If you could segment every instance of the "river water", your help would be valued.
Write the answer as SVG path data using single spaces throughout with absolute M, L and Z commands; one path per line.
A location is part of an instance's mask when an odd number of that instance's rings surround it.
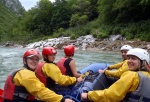
M 0 88 L 2 88 L 3 90 L 4 83 L 6 79 L 6 78 L 10 72 L 14 69 L 19 68 L 23 65 L 22 61 L 22 57 L 23 53 L 27 50 L 24 48 L 12 48 L 0 47 Z M 73 58 L 74 58 L 76 62 L 77 70 L 79 70 L 91 64 L 96 62 L 97 63 L 106 63 L 113 64 L 121 61 L 122 60 L 121 57 L 120 52 L 97 51 L 81 51 L 77 50 L 76 49 L 75 54 Z M 55 62 L 58 61 L 59 58 L 63 56 L 64 56 L 64 54 L 62 50 L 58 50 L 58 54 L 57 54 Z

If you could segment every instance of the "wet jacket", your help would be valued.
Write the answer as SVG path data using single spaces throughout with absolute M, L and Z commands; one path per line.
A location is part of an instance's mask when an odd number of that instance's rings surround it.
M 15 70 L 7 77 L 4 87 L 3 95 L 4 101 L 5 102 L 9 100 L 10 101 L 17 101 L 21 100 L 22 102 L 22 100 L 27 101 L 32 101 L 32 102 L 36 101 L 34 96 L 33 96 L 29 93 L 28 92 L 25 88 L 26 87 L 14 85 L 13 80 L 14 77 L 17 72 L 24 69 L 25 68 L 21 68 L 16 70 Z
M 57 65 L 61 71 L 63 75 L 65 75 L 72 76 L 73 78 L 73 73 L 72 73 L 69 63 L 70 65 L 70 63 L 73 59 L 72 58 L 68 58 L 62 57 L 57 63 Z
M 53 80 L 54 83 L 50 83 L 49 84 L 53 84 L 58 83 L 60 85 L 66 85 L 64 86 L 75 84 L 76 82 L 76 78 L 75 77 L 71 77 L 63 75 L 62 74 L 60 70 L 55 64 L 51 63 L 46 63 L 42 66 L 41 67 L 43 68 L 40 68 L 42 73 L 45 78 L 51 78 L 49 79 Z M 36 72 L 36 75 L 40 74 Z M 40 76 L 39 79 L 41 80 Z M 37 68 L 36 70 L 38 70 Z M 45 83 L 47 84 L 49 83 L 47 83 Z
M 127 65 L 127 60 L 124 61 L 120 63 L 119 63 L 109 66 L 110 69 L 118 69 L 116 70 L 106 70 L 105 73 L 107 76 L 113 77 L 120 78 L 120 77 L 124 72 L 129 71 L 128 64 Z
M 122 101 L 125 97 L 127 93 L 135 92 L 140 84 L 140 77 L 138 73 L 136 72 L 130 71 L 126 71 L 128 72 L 124 72 L 121 76 L 120 79 L 113 84 L 107 89 L 102 90 L 92 91 L 88 92 L 88 99 L 95 102 L 118 102 Z M 141 71 L 141 72 L 144 76 L 148 77 L 148 79 L 150 78 L 150 74 L 147 72 L 145 72 Z M 145 82 L 145 77 L 144 80 Z M 142 87 L 143 89 L 143 86 Z
M 17 86 L 21 86 L 25 88 L 27 92 L 36 97 L 45 102 L 58 102 L 62 101 L 63 97 L 62 95 L 58 95 L 54 92 L 45 87 L 45 85 L 44 84 L 40 82 L 40 80 L 36 77 L 34 72 L 25 68 L 25 69 L 18 71 L 15 75 L 13 79 L 14 85 Z M 26 102 L 24 101 L 18 101 L 20 102 Z M 17 101 L 13 101 L 16 102 L 17 102 Z

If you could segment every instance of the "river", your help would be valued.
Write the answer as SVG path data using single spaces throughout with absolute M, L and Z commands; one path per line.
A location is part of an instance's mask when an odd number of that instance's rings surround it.
M 3 90 L 4 83 L 6 79 L 6 78 L 10 72 L 14 69 L 19 68 L 23 65 L 22 60 L 23 53 L 27 50 L 24 48 L 14 48 L 0 47 L 0 88 L 2 88 Z M 72 58 L 74 58 L 76 62 L 77 70 L 79 70 L 91 64 L 96 62 L 101 63 L 106 63 L 113 64 L 121 61 L 122 60 L 121 57 L 120 52 L 101 51 L 82 51 L 76 50 L 75 53 L 74 57 Z M 58 51 L 55 62 L 58 61 L 59 58 L 63 56 L 64 56 L 63 50 L 58 50 Z

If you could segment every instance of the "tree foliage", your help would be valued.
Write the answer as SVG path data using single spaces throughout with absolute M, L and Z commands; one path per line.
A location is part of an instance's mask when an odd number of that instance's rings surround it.
M 12 38 L 12 33 L 11 35 L 12 28 L 13 26 L 16 21 L 17 16 L 13 11 L 8 9 L 2 2 L 1 0 L 0 1 L 0 42 L 2 42 L 8 40 Z
M 99 32 L 97 38 L 104 38 L 112 34 L 116 34 L 120 33 L 128 39 L 137 39 L 139 38 L 146 41 L 150 40 L 149 35 L 150 29 L 149 31 L 150 23 L 150 0 L 56 0 L 53 3 L 49 0 L 40 0 L 35 7 L 33 7 L 22 15 L 22 16 L 14 14 L 14 13 L 2 4 L 0 0 L 0 24 L 1 22 L 0 29 L 0 41 L 5 40 L 9 40 L 11 39 L 17 41 L 21 41 L 27 43 L 35 39 L 40 38 L 44 36 L 44 38 L 48 37 L 71 36 L 73 38 L 95 32 Z
M 56 0 L 54 4 L 54 7 L 52 19 L 51 21 L 53 26 L 53 29 L 56 30 L 60 28 L 68 28 L 69 26 L 69 22 L 71 15 L 72 14 L 70 9 L 70 5 L 68 5 L 66 0 Z
M 150 9 L 150 5 L 149 0 L 100 0 L 98 1 L 99 15 L 100 17 L 103 22 L 110 23 L 118 23 L 125 22 L 123 23 L 128 22 L 136 22 L 142 20 L 146 20 L 150 18 L 150 14 L 148 13 Z
M 26 25 L 25 29 L 27 29 L 31 31 L 35 34 L 35 33 L 37 34 L 41 34 L 48 35 L 52 33 L 53 31 L 52 25 L 51 24 L 51 20 L 53 15 L 52 14 L 53 10 L 53 6 L 51 2 L 48 0 L 41 0 L 38 4 L 37 2 L 37 7 L 35 8 L 33 8 L 26 13 L 26 15 L 23 20 L 24 20 L 24 24 Z

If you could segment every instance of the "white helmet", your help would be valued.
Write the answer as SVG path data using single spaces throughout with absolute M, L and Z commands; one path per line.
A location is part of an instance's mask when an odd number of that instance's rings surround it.
M 149 65 L 150 58 L 149 54 L 146 50 L 139 48 L 135 48 L 133 49 L 132 49 L 127 52 L 127 57 L 129 55 L 133 55 L 137 57 L 141 60 L 146 60 Z
M 129 45 L 123 45 L 120 50 L 120 51 L 125 50 L 131 50 L 133 48 Z

